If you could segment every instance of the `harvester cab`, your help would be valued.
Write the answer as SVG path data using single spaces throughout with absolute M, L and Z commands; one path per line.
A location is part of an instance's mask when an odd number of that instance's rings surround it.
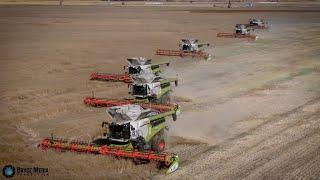
M 177 79 L 163 79 L 162 77 L 156 76 L 153 74 L 146 74 L 148 73 L 137 76 L 133 76 L 132 78 L 134 79 L 133 83 L 129 85 L 130 89 L 130 94 L 137 99 L 144 99 L 149 101 L 147 102 L 157 103 L 161 103 L 166 104 L 170 102 L 170 94 L 169 94 L 172 90 L 171 86 L 171 82 L 175 82 L 176 87 L 178 83 Z
M 169 66 L 169 61 L 165 61 L 156 63 L 152 63 L 152 60 L 141 57 L 137 58 L 128 58 L 127 60 L 129 65 L 128 66 L 124 66 L 124 69 L 127 70 L 127 74 L 131 75 L 130 76 L 139 74 L 148 73 L 152 73 L 157 75 L 161 72 L 160 67 L 160 65 L 167 64 L 165 65 Z
M 164 136 L 166 125 L 166 117 L 172 116 L 174 121 L 179 113 L 179 108 L 166 112 L 161 113 L 158 111 L 146 108 L 142 108 L 141 106 L 133 104 L 128 105 L 115 106 L 108 109 L 107 112 L 110 118 L 109 122 L 104 122 L 102 125 L 105 131 L 104 136 L 108 139 L 109 145 L 124 146 L 140 150 L 140 151 L 151 150 L 158 152 L 162 152 L 165 147 L 165 141 Z
M 250 29 L 244 24 L 236 24 L 235 29 L 235 33 L 237 34 L 246 35 L 250 33 Z
M 201 51 L 205 48 L 211 45 L 209 43 L 205 44 L 198 44 L 199 39 L 181 39 L 181 42 L 179 46 L 180 46 L 180 50 L 184 51 L 185 52 L 197 52 Z

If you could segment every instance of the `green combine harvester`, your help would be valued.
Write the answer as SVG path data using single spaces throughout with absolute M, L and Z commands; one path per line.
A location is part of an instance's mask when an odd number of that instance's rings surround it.
M 90 75 L 90 80 L 110 81 L 119 82 L 132 83 L 132 76 L 135 76 L 140 74 L 149 73 L 153 74 L 157 76 L 159 75 L 161 71 L 160 66 L 165 64 L 165 65 L 169 66 L 170 65 L 169 61 L 164 61 L 152 62 L 152 60 L 141 57 L 137 58 L 128 58 L 127 60 L 129 65 L 128 66 L 124 66 L 125 73 L 123 74 L 119 74 L 101 73 L 95 72 Z
M 161 77 L 152 75 L 148 77 L 148 73 L 143 75 L 133 77 L 134 80 L 132 84 L 129 85 L 129 90 L 130 88 L 129 94 L 131 94 L 133 98 L 134 98 L 139 101 L 147 103 L 148 102 L 165 104 L 170 103 L 170 92 L 172 92 L 172 90 L 171 83 L 174 82 L 176 87 L 178 84 L 178 80 L 176 79 L 165 79 Z
M 166 120 L 171 115 L 174 121 L 175 121 L 180 113 L 180 109 L 179 106 L 153 106 L 154 109 L 147 108 L 134 104 L 125 105 L 110 107 L 107 112 L 109 116 L 109 120 L 102 123 L 103 132 L 102 136 L 98 137 L 90 143 L 79 141 L 72 141 L 50 137 L 43 139 L 39 145 L 42 149 L 52 148 L 61 151 L 67 151 L 106 155 L 112 155 L 117 157 L 130 158 L 136 163 L 147 163 L 151 161 L 155 161 L 158 162 L 158 168 L 166 169 L 166 173 L 172 173 L 178 169 L 180 160 L 177 154 L 164 152 L 166 144 L 165 143 L 165 133 L 167 129 Z
M 103 136 L 93 142 L 100 144 L 106 144 L 109 146 L 120 146 L 128 150 L 137 149 L 141 151 L 151 150 L 157 152 L 163 152 L 165 148 L 165 132 L 167 128 L 166 121 L 166 117 L 172 116 L 173 120 L 175 121 L 180 112 L 180 108 L 175 108 L 169 111 L 164 112 L 160 112 L 157 110 L 146 108 L 144 108 L 139 105 L 131 104 L 119 106 L 110 107 L 107 111 L 109 117 L 109 121 L 104 121 L 102 124 L 103 132 Z
M 172 88 L 171 83 L 174 82 L 175 86 L 178 86 L 178 79 L 174 78 L 166 79 L 159 76 L 160 69 L 159 65 L 144 65 L 150 63 L 150 60 L 142 59 L 127 59 L 130 65 L 126 67 L 131 75 L 130 76 L 130 82 L 128 85 L 129 91 L 128 93 L 132 96 L 122 99 L 97 98 L 93 97 L 87 97 L 84 99 L 84 103 L 91 106 L 95 106 L 102 107 L 106 106 L 108 107 L 116 105 L 125 104 L 129 104 L 127 103 L 129 100 L 131 104 L 133 102 L 146 103 L 167 104 L 171 102 L 170 93 L 172 92 Z M 169 63 L 167 62 L 161 62 L 164 63 Z M 140 65 L 144 64 L 143 66 Z

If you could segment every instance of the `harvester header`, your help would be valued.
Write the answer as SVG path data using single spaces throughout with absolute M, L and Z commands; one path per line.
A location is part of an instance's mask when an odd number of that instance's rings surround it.
M 129 158 L 135 161 L 144 160 L 150 161 L 154 161 L 158 162 L 158 168 L 167 168 L 167 173 L 171 173 L 178 169 L 179 163 L 179 158 L 177 154 L 164 152 L 159 153 L 152 151 L 147 151 L 143 152 L 136 150 L 138 149 L 129 150 L 118 147 L 112 147 L 105 145 L 99 145 L 92 143 L 83 142 L 75 141 L 71 141 L 64 139 L 60 139 L 49 137 L 42 140 L 39 145 L 43 150 L 50 149 L 54 149 L 60 151 L 70 151 L 74 152 L 92 154 L 107 155 L 111 155 L 116 157 Z

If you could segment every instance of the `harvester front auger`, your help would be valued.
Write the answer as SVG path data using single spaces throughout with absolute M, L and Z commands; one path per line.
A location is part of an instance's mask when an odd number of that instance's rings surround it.
M 256 40 L 257 38 L 257 36 L 256 35 L 246 34 L 229 33 L 219 33 L 218 32 L 217 37 L 230 38 L 238 38 L 242 39 L 240 38 L 247 39 Z
M 87 105 L 97 107 L 109 107 L 125 105 L 131 104 L 135 104 L 139 105 L 144 108 L 148 108 L 152 109 L 157 110 L 160 112 L 166 112 L 174 110 L 176 111 L 179 109 L 179 105 L 175 104 L 159 104 L 149 103 L 145 103 L 142 101 L 134 99 L 130 99 L 126 100 L 127 99 L 121 100 L 116 100 L 114 99 L 102 98 L 87 97 L 84 99 L 84 103 Z
M 206 59 L 209 59 L 210 58 L 210 54 L 209 54 L 205 52 L 200 51 L 198 52 L 186 52 L 182 50 L 169 50 L 157 49 L 155 54 L 157 55 L 168 56 L 175 56 L 186 57 L 190 57 L 195 58 L 193 57 L 198 57 Z
M 103 73 L 99 73 L 95 72 L 90 75 L 90 80 L 94 80 L 109 81 L 120 82 L 131 83 L 132 81 L 131 77 L 127 74 L 113 74 Z
M 49 149 L 53 149 L 61 151 L 69 151 L 73 152 L 93 154 L 108 155 L 112 155 L 116 157 L 128 158 L 134 160 L 140 160 L 155 161 L 159 163 L 158 167 L 167 169 L 167 173 L 171 173 L 178 169 L 179 163 L 179 158 L 176 154 L 170 153 L 165 152 L 159 153 L 152 151 L 148 151 L 142 152 L 135 149 L 126 149 L 119 147 L 112 147 L 105 145 L 99 145 L 91 143 L 73 141 L 69 141 L 65 139 L 60 139 L 49 137 L 42 140 L 39 145 L 43 150 Z

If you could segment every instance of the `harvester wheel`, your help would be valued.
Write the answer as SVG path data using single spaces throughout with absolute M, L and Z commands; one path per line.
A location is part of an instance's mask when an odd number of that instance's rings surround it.
M 139 136 L 137 139 L 135 145 L 134 143 L 135 148 L 139 150 L 140 151 L 145 151 L 146 150 L 145 146 L 146 148 L 146 143 L 143 137 Z
M 165 148 L 165 141 L 164 134 L 164 130 L 162 130 L 156 135 L 155 135 L 151 142 L 151 149 L 154 151 L 159 152 L 163 152 Z

